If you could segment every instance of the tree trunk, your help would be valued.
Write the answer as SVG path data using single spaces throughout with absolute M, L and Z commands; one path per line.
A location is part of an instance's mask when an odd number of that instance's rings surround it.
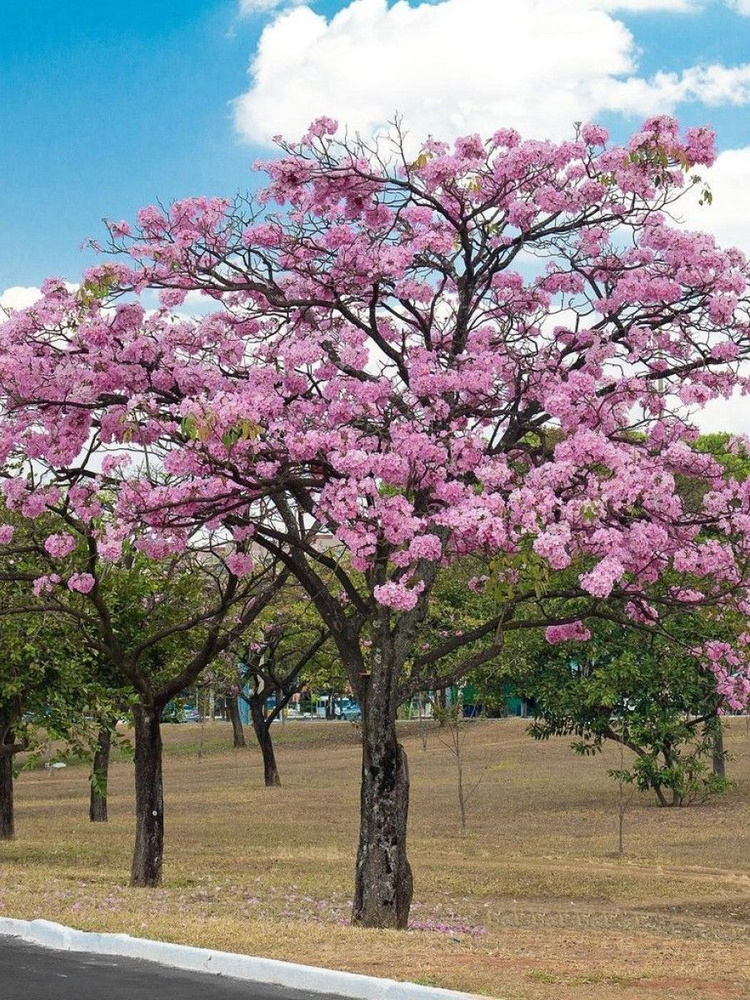
M 448 706 L 448 701 L 446 689 L 443 688 L 435 692 L 434 703 L 438 711 L 438 717 L 439 727 L 442 728 L 445 726 L 445 714 L 440 714 L 445 712 Z
M 262 729 L 262 734 L 259 740 L 263 759 L 264 771 L 264 781 L 266 787 L 272 787 L 281 786 L 280 776 L 275 757 L 275 753 L 270 732 L 270 726 L 264 725 Z
M 675 764 L 679 762 L 679 755 L 674 753 L 672 749 L 673 744 L 671 740 L 665 740 L 663 745 L 662 752 L 666 768 L 674 775 L 677 770 Z M 665 803 L 672 807 L 678 807 L 682 805 L 685 790 L 675 786 L 669 786 L 671 793 L 671 802 Z
M 712 741 L 712 762 L 713 774 L 717 777 L 723 779 L 726 777 L 726 757 L 724 748 L 723 733 L 723 729 L 721 718 L 717 716 L 709 722 Z
M 230 694 L 227 699 L 228 710 L 233 732 L 233 748 L 245 748 L 246 742 L 241 718 L 240 714 L 237 694 Z
M 661 786 L 656 785 L 652 786 L 655 793 L 660 806 L 663 807 L 667 807 L 669 803 L 665 795 Z
M 627 803 L 626 802 L 624 791 L 624 745 L 621 741 L 619 745 L 620 753 L 620 765 L 618 779 L 618 846 L 617 855 L 621 860 L 624 856 L 624 822 Z
M 461 828 L 464 833 L 467 827 L 466 814 L 465 798 L 463 782 L 463 772 L 462 751 L 459 745 L 457 749 L 456 759 L 457 767 L 457 786 Z
M 264 768 L 264 779 L 266 787 L 281 786 L 281 781 L 276 762 L 274 749 L 269 726 L 265 717 L 264 706 L 265 698 L 251 697 L 250 704 L 253 728 L 261 750 Z
M 360 833 L 356 867 L 352 923 L 366 927 L 407 928 L 413 889 L 412 872 L 406 855 L 406 840 L 409 792 L 409 778 L 406 754 L 396 738 L 396 686 L 398 677 L 396 668 L 375 657 L 372 676 L 362 684 L 362 738 L 363 742 Z
M 107 796 L 108 774 L 111 744 L 111 731 L 109 727 L 103 725 L 99 730 L 96 750 L 94 754 L 90 788 L 90 799 L 89 816 L 91 822 L 107 822 L 108 818 L 107 809 Z
M 3 752 L 0 748 L 0 840 L 12 839 L 15 833 L 14 824 L 14 801 L 13 754 L 9 752 Z
M 425 753 L 427 750 L 427 737 L 426 724 L 425 701 L 425 697 L 423 692 L 418 692 L 418 712 L 419 726 L 422 749 Z
M 131 873 L 131 886 L 154 887 L 161 883 L 164 832 L 163 815 L 162 747 L 160 727 L 160 710 L 152 706 L 138 705 L 134 711 L 135 729 L 136 838 Z

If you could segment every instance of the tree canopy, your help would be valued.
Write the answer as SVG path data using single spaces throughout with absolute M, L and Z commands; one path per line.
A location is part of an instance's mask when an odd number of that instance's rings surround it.
M 12 315 L 0 332 L 0 453 L 9 463 L 6 502 L 30 517 L 57 501 L 55 491 L 94 439 L 111 453 L 100 469 L 90 468 L 76 503 L 77 516 L 94 525 L 99 494 L 115 491 L 110 520 L 117 533 L 148 525 L 147 555 L 170 551 L 205 525 L 247 539 L 293 574 L 318 610 L 363 708 L 363 803 L 353 919 L 369 926 L 405 926 L 412 895 L 405 847 L 409 773 L 394 727 L 405 675 L 433 670 L 466 646 L 464 670 L 477 665 L 477 641 L 486 660 L 498 655 L 503 635 L 518 628 L 546 628 L 549 642 L 589 638 L 587 618 L 611 613 L 641 628 L 659 621 L 660 609 L 699 603 L 747 608 L 750 484 L 731 477 L 713 454 L 696 452 L 690 408 L 746 387 L 745 362 L 750 351 L 746 262 L 742 254 L 673 224 L 669 212 L 683 194 L 702 187 L 693 170 L 714 159 L 712 133 L 653 118 L 624 146 L 610 144 L 605 129 L 587 124 L 567 143 L 525 141 L 510 129 L 445 143 L 430 139 L 411 157 L 398 130 L 373 145 L 343 136 L 329 119 L 319 119 L 299 144 L 282 144 L 281 157 L 265 165 L 269 186 L 255 199 L 196 198 L 141 210 L 135 223 L 110 223 L 112 258 L 91 270 L 78 290 L 49 280 L 38 304 Z M 472 555 L 490 559 L 502 606 L 475 628 L 422 649 L 420 636 L 441 566 Z M 695 654 L 706 657 L 729 704 L 742 704 L 750 688 L 743 645 L 711 641 Z M 218 305 L 209 315 L 190 315 L 185 296 L 197 291 Z M 48 484 L 29 490 L 29 466 L 42 460 L 55 472 Z M 705 484 L 687 504 L 679 486 L 685 477 Z M 136 295 L 157 288 L 162 308 L 149 311 Z M 552 574 L 566 570 L 564 589 L 556 590 Z M 568 602 L 558 614 L 552 599 Z

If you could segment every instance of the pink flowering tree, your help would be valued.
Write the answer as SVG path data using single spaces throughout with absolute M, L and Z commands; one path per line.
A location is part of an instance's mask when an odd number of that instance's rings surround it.
M 130 882 L 137 886 L 156 886 L 161 880 L 164 845 L 161 718 L 165 705 L 230 648 L 273 598 L 285 580 L 271 559 L 253 559 L 247 532 L 222 530 L 201 524 L 167 533 L 154 531 L 147 522 L 129 523 L 119 513 L 129 506 L 131 491 L 170 489 L 169 479 L 162 470 L 151 472 L 153 457 L 137 426 L 131 426 L 125 446 L 116 451 L 104 446 L 98 431 L 91 435 L 83 448 L 67 452 L 34 447 L 34 431 L 25 439 L 26 460 L 7 469 L 2 485 L 7 517 L 15 523 L 0 527 L 0 577 L 14 581 L 15 600 L 0 608 L 0 617 L 23 615 L 25 620 L 60 620 L 78 639 L 82 657 L 89 665 L 88 681 L 121 690 L 132 702 L 135 734 L 136 835 Z
M 136 424 L 175 483 L 129 487 L 118 500 L 115 524 L 146 522 L 159 538 L 203 520 L 254 525 L 254 544 L 280 561 L 307 591 L 335 645 L 363 710 L 362 806 L 352 919 L 366 926 L 406 926 L 413 889 L 406 848 L 409 772 L 394 726 L 399 700 L 449 659 L 453 676 L 497 656 L 505 629 L 546 627 L 549 642 L 587 638 L 586 617 L 613 612 L 640 628 L 658 627 L 660 606 L 700 601 L 746 605 L 750 485 L 732 481 L 713 458 L 691 450 L 695 407 L 745 388 L 748 339 L 747 265 L 741 254 L 671 223 L 674 203 L 702 192 L 693 172 L 713 159 L 712 134 L 657 117 L 623 146 L 610 145 L 605 130 L 587 125 L 567 143 L 524 141 L 511 129 L 446 144 L 430 139 L 416 156 L 407 153 L 398 130 L 375 146 L 336 138 L 336 124 L 324 118 L 265 168 L 271 183 L 254 203 L 198 198 L 140 212 L 136 224 L 111 223 L 111 250 L 123 255 L 92 270 L 77 294 L 52 281 L 39 305 L 13 317 L 1 333 L 6 411 L 0 441 L 4 454 L 77 454 L 93 433 L 121 447 Z M 423 631 L 440 567 L 472 557 L 491 560 L 497 605 L 478 626 L 425 644 Z M 727 699 L 740 702 L 748 689 L 743 649 L 714 644 L 705 651 Z M 197 290 L 217 304 L 209 315 L 189 318 L 185 296 Z M 125 294 L 159 288 L 163 307 L 151 314 Z M 695 504 L 685 504 L 678 485 L 687 478 L 705 483 Z M 566 601 L 563 613 L 549 613 L 544 598 Z M 565 588 L 557 591 L 554 574 L 564 571 Z

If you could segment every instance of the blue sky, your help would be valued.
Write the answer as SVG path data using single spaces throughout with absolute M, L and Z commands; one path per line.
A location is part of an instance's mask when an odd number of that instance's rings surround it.
M 101 216 L 130 216 L 140 204 L 211 190 L 233 190 L 246 183 L 252 154 L 234 135 L 228 101 L 245 85 L 249 53 L 257 41 L 259 22 L 235 21 L 233 4 L 166 0 L 121 2 L 77 0 L 67 3 L 7 0 L 11 10 L 2 14 L 3 47 L 0 53 L 0 216 L 4 236 L 0 248 L 0 286 L 37 283 L 47 273 L 74 275 L 81 269 L 78 245 L 87 237 L 101 234 Z
M 567 16 L 550 26 L 550 0 L 400 0 L 320 0 L 309 4 L 268 0 L 96 0 L 5 0 L 0 15 L 0 138 L 0 289 L 38 284 L 47 274 L 60 274 L 73 281 L 88 259 L 78 248 L 87 237 L 102 235 L 101 217 L 131 217 L 140 205 L 192 194 L 231 194 L 254 184 L 250 167 L 257 155 L 267 155 L 266 138 L 279 130 L 293 134 L 314 114 L 331 113 L 367 130 L 398 110 L 404 111 L 416 131 L 494 130 L 516 115 L 527 133 L 565 131 L 576 117 L 592 111 L 623 138 L 647 112 L 673 109 L 685 124 L 713 122 L 722 150 L 750 150 L 750 1 L 740 0 L 557 0 L 554 10 Z M 526 65 L 540 64 L 519 83 L 515 49 L 525 51 Z M 476 51 L 471 34 L 492 39 L 492 47 Z M 750 153 L 732 161 L 735 173 L 750 165 Z M 456 46 L 445 54 L 440 47 L 450 32 Z M 255 59 L 255 80 L 248 76 L 250 61 Z

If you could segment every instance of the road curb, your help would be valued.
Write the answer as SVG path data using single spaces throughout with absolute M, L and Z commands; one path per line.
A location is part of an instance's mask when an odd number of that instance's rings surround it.
M 185 971 L 195 971 L 316 993 L 333 994 L 355 1000 L 488 1000 L 476 996 L 438 988 L 275 960 L 132 937 L 126 934 L 103 933 L 82 931 L 42 919 L 30 921 L 0 917 L 0 936 L 14 937 L 49 949 L 142 959 Z

